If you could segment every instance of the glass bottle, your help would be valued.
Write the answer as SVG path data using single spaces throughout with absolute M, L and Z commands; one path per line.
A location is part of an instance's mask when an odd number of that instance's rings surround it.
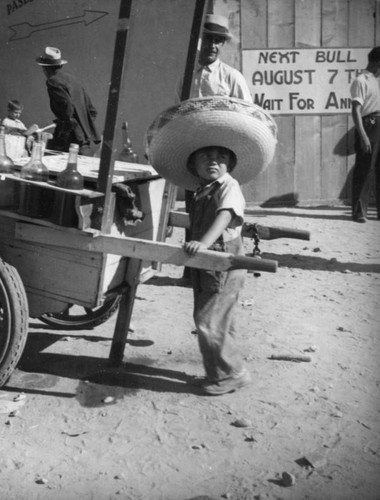
M 0 127 L 0 173 L 12 173 L 13 171 L 14 163 L 10 157 L 6 155 L 5 134 L 5 127 L 1 126 Z
M 51 205 L 53 194 L 52 190 L 35 183 L 40 182 L 46 183 L 49 179 L 49 172 L 47 167 L 42 161 L 42 155 L 43 143 L 41 134 L 38 134 L 36 139 L 33 144 L 32 153 L 29 162 L 22 167 L 20 174 L 20 178 L 30 182 L 21 182 L 19 196 L 18 213 L 35 218 L 47 218 L 51 211 Z
M 79 144 L 70 144 L 68 160 L 66 168 L 61 172 L 57 176 L 56 185 L 62 188 L 75 190 L 79 190 L 83 189 L 84 183 L 84 179 L 82 175 L 78 170 L 77 167 L 79 148 Z
M 21 168 L 20 176 L 22 179 L 41 182 L 47 182 L 49 178 L 49 172 L 47 167 L 42 161 L 42 155 L 43 143 L 42 139 L 41 134 L 38 134 L 37 138 L 34 142 L 32 150 L 31 159 Z
M 133 152 L 132 145 L 129 135 L 128 128 L 128 123 L 126 120 L 122 125 L 123 147 L 118 160 L 131 163 L 138 163 L 139 161 L 137 154 Z

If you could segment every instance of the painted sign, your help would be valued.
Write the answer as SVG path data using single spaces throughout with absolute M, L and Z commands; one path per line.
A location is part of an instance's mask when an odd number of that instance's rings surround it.
M 278 49 L 242 50 L 242 69 L 250 89 L 254 102 L 273 114 L 339 114 L 351 112 L 350 86 L 354 78 L 367 66 L 368 60 L 367 56 L 371 48 L 355 48 Z

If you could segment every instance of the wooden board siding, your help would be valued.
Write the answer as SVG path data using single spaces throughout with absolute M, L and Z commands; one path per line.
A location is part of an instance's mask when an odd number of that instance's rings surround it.
M 242 188 L 248 203 L 257 204 L 324 204 L 349 203 L 351 191 L 351 173 L 355 158 L 353 145 L 354 129 L 351 115 L 334 114 L 334 115 L 274 116 L 279 128 L 279 139 L 277 151 L 273 162 L 266 172 L 261 174 L 249 184 Z M 240 35 L 241 49 L 310 48 L 372 47 L 380 44 L 380 0 L 240 0 L 240 31 L 234 26 L 235 34 Z M 214 0 L 214 12 L 227 15 L 229 6 L 235 13 L 237 0 Z M 237 60 L 228 52 L 226 62 L 242 70 L 241 66 L 236 65 Z M 234 51 L 240 49 L 235 43 Z

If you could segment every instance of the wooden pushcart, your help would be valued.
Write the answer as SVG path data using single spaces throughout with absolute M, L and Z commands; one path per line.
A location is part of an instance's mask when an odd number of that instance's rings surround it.
M 172 210 L 176 194 L 175 188 L 160 177 L 151 166 L 117 162 L 117 150 L 113 147 L 118 115 L 118 99 L 123 73 L 131 0 L 121 0 L 101 159 L 79 157 L 79 169 L 85 176 L 85 189 L 78 191 L 63 190 L 55 185 L 55 174 L 65 167 L 68 155 L 52 153 L 44 158 L 50 172 L 49 184 L 22 180 L 17 174 L 0 174 L 0 387 L 8 380 L 22 355 L 28 332 L 28 317 L 39 317 L 53 326 L 79 328 L 96 325 L 107 319 L 117 308 L 118 312 L 109 359 L 111 364 L 119 364 L 123 357 L 137 285 L 152 276 L 163 262 L 183 266 L 225 270 L 233 268 L 242 268 L 272 272 L 276 271 L 277 262 L 249 257 L 240 257 L 209 251 L 201 252 L 195 257 L 188 257 L 181 247 L 164 243 L 169 225 L 187 226 L 187 215 Z M 22 211 L 23 196 L 31 190 L 45 205 L 45 211 L 36 218 Z M 205 1 L 197 1 L 189 54 L 194 53 L 203 18 Z M 285 236 L 305 238 L 305 233 L 271 234 L 264 228 L 258 228 L 262 238 Z M 81 307 L 84 312 L 78 315 L 70 314 L 74 307 Z M 186 71 L 191 73 L 194 61 L 190 56 Z

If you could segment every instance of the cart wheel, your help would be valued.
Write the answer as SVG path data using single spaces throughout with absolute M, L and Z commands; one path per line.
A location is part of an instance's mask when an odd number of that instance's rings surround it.
M 78 329 L 91 329 L 105 322 L 117 311 L 121 299 L 121 295 L 104 303 L 103 305 L 93 309 L 71 304 L 62 313 L 47 313 L 42 315 L 39 319 L 51 326 L 57 329 L 75 330 Z
M 22 354 L 27 337 L 28 329 L 28 321 L 29 315 L 27 298 L 23 284 L 18 272 L 16 269 L 0 259 L 0 387 L 6 383 L 16 366 Z

